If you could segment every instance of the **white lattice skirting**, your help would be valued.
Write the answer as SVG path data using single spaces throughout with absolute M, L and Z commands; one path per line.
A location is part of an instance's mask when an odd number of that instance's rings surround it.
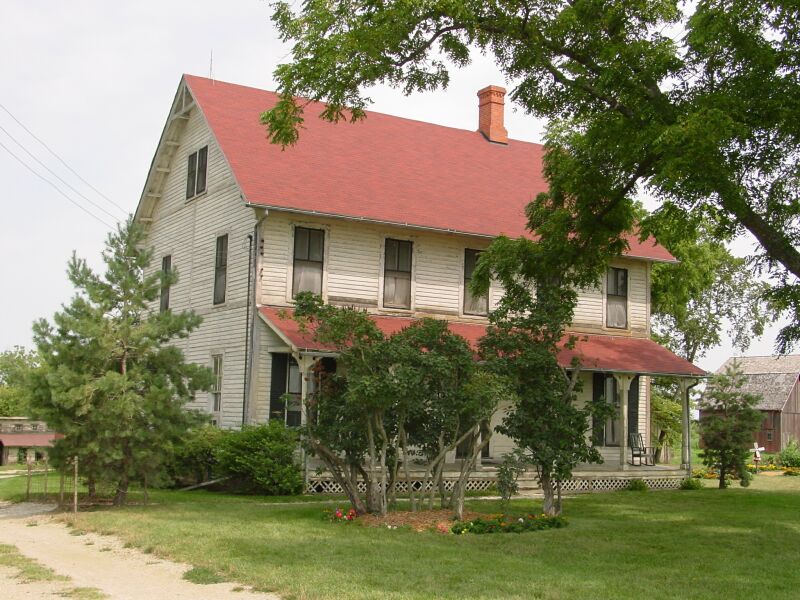
M 330 477 L 313 477 L 307 482 L 306 493 L 311 494 L 338 494 L 343 493 L 342 487 Z M 492 479 L 483 478 L 477 479 L 468 479 L 466 486 L 466 491 L 483 491 L 488 489 L 494 485 L 495 481 Z M 426 482 L 420 479 L 412 479 L 411 484 L 413 491 L 430 490 L 431 482 Z M 405 480 L 397 482 L 396 487 L 397 491 L 402 493 L 408 491 L 408 483 Z M 445 479 L 444 486 L 447 491 L 452 490 L 455 480 L 453 479 Z M 366 493 L 366 485 L 363 481 L 359 481 L 358 486 L 360 492 Z
M 584 493 L 603 492 L 621 490 L 628 487 L 631 477 L 607 477 L 605 478 L 575 478 L 562 483 L 562 492 Z M 343 494 L 343 488 L 330 477 L 311 477 L 307 483 L 306 494 Z M 683 477 L 642 477 L 651 490 L 679 489 Z M 468 479 L 467 486 L 467 491 L 485 491 L 492 487 L 496 481 L 486 478 Z M 425 487 L 427 492 L 430 488 L 430 482 L 426 483 L 422 480 L 412 480 L 411 485 L 414 491 L 420 491 Z M 407 481 L 397 481 L 397 492 L 408 492 Z M 446 490 L 451 490 L 455 482 L 452 478 L 444 481 Z M 366 492 L 366 484 L 360 480 L 358 488 L 361 493 Z
M 613 491 L 626 489 L 633 478 L 610 478 L 575 478 L 562 483 L 562 491 L 580 493 Z M 644 477 L 637 479 L 642 479 L 648 486 L 652 490 L 678 489 L 682 481 L 682 477 Z

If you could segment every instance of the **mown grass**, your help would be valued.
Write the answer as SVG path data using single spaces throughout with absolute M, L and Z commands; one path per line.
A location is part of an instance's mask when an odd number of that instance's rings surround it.
M 354 524 L 332 524 L 323 519 L 322 509 L 337 503 L 280 505 L 271 499 L 196 492 L 152 492 L 153 505 L 79 513 L 76 528 L 117 535 L 130 544 L 195 566 L 201 573 L 279 593 L 286 598 L 335 599 L 498 598 L 753 598 L 794 598 L 800 588 L 800 571 L 793 567 L 800 556 L 800 478 L 760 476 L 749 489 L 645 492 L 619 492 L 566 499 L 567 528 L 516 535 L 462 536 L 367 528 Z M 497 502 L 470 500 L 467 507 L 481 512 L 498 512 Z M 517 511 L 538 510 L 538 502 L 518 500 L 513 505 Z

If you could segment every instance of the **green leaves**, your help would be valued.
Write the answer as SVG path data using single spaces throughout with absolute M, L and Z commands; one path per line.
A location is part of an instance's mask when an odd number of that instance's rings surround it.
M 525 111 L 549 121 L 544 169 L 551 191 L 535 200 L 527 214 L 532 230 L 542 241 L 558 272 L 570 272 L 588 284 L 597 277 L 605 262 L 626 250 L 625 236 L 635 231 L 635 197 L 644 190 L 665 209 L 641 225 L 661 239 L 684 230 L 685 220 L 710 219 L 716 236 L 725 241 L 749 231 L 760 245 L 753 264 L 770 277 L 770 300 L 792 320 L 779 337 L 779 349 L 787 352 L 800 337 L 800 235 L 799 206 L 800 88 L 800 19 L 794 3 L 704 1 L 688 7 L 674 0 L 642 0 L 622 3 L 552 0 L 537 3 L 434 0 L 422 2 L 320 1 L 304 2 L 298 9 L 285 2 L 275 2 L 274 20 L 284 40 L 294 43 L 292 60 L 275 71 L 283 99 L 262 117 L 272 141 L 284 145 L 297 143 L 305 99 L 328 101 L 320 116 L 332 122 L 361 119 L 370 101 L 364 90 L 380 82 L 409 93 L 447 87 L 450 69 L 467 66 L 471 49 L 491 55 L 507 79 L 515 83 L 509 97 Z
M 32 413 L 65 436 L 56 442 L 53 454 L 54 462 L 62 466 L 75 455 L 79 457 L 82 471 L 92 482 L 113 482 L 123 491 L 131 480 L 153 480 L 161 471 L 175 444 L 188 427 L 199 421 L 199 416 L 183 409 L 195 391 L 208 389 L 211 383 L 210 369 L 186 363 L 180 349 L 169 344 L 172 340 L 185 337 L 200 324 L 200 318 L 190 312 L 159 311 L 152 307 L 159 293 L 165 275 L 148 270 L 152 252 L 141 249 L 145 233 L 130 220 L 109 236 L 103 258 L 106 267 L 103 275 L 94 273 L 84 261 L 74 256 L 69 264 L 68 274 L 77 292 L 71 303 L 54 315 L 52 324 L 42 320 L 34 325 L 34 338 L 42 364 L 30 376 Z M 177 274 L 168 276 L 173 283 Z

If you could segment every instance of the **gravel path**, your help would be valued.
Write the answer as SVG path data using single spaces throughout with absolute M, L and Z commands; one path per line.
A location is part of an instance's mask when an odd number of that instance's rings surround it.
M 243 600 L 279 600 L 278 596 L 253 592 L 231 583 L 200 585 L 181 579 L 190 566 L 160 559 L 133 549 L 125 548 L 117 538 L 92 534 L 72 535 L 67 527 L 47 517 L 32 518 L 5 518 L 0 521 L 0 543 L 14 545 L 23 554 L 54 570 L 58 574 L 70 577 L 72 586 L 96 588 L 115 600 L 195 600 L 199 598 L 210 600 L 236 599 Z M 0 571 L 0 586 L 2 599 L 45 598 L 52 596 L 47 584 L 22 583 L 10 577 L 8 571 Z M 0 514 L 13 509 L 0 507 Z

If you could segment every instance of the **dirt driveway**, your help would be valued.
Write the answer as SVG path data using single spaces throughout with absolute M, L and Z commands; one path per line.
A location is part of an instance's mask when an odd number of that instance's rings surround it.
M 192 583 L 181 578 L 191 566 L 164 560 L 124 546 L 117 538 L 95 534 L 71 535 L 70 529 L 47 515 L 27 516 L 32 512 L 41 512 L 42 506 L 19 505 L 0 507 L 0 544 L 14 545 L 24 556 L 35 560 L 59 574 L 70 578 L 70 586 L 96 589 L 114 600 L 195 600 L 200 597 L 206 600 L 238 599 L 243 600 L 279 600 L 277 595 L 257 593 L 231 583 L 202 585 Z M 11 599 L 59 597 L 59 588 L 51 582 L 23 583 L 13 577 L 13 571 L 0 567 L 0 585 L 3 600 Z

